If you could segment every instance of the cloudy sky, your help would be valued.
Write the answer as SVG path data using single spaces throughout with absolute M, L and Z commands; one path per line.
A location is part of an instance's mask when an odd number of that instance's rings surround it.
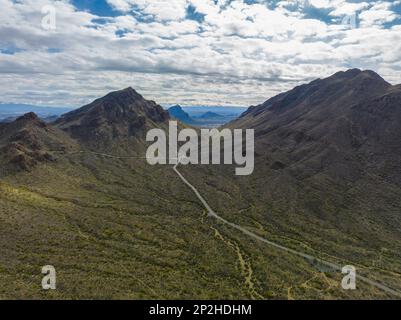
M 110 91 L 131 86 L 146 97 L 165 105 L 179 103 L 183 105 L 230 105 L 247 106 L 261 103 L 271 96 L 300 84 L 349 68 L 373 69 L 394 85 L 401 82 L 401 1 L 369 0 L 362 1 L 348 0 L 95 0 L 0 0 L 0 102 L 9 102 L 78 107 Z

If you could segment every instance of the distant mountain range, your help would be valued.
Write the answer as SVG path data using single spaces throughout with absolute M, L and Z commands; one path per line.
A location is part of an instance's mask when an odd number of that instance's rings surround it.
M 176 105 L 169 108 L 168 111 L 171 117 L 184 123 L 189 125 L 193 125 L 197 122 L 191 117 L 190 117 L 188 113 L 183 110 L 181 106 L 177 105 Z
M 12 104 L 0 103 L 0 122 L 10 122 L 16 120 L 20 116 L 26 113 L 33 112 L 38 116 L 43 119 L 49 122 L 53 121 L 59 116 L 63 114 L 72 110 L 74 108 L 60 107 L 46 107 L 24 104 Z
M 242 113 L 246 111 L 246 108 L 236 107 L 212 107 L 208 106 L 200 107 L 182 107 L 177 105 L 169 108 L 168 111 L 171 117 L 181 121 L 185 124 L 200 127 L 218 127 L 223 125 L 239 117 Z
M 207 216 L 203 206 L 169 166 L 151 166 L 143 159 L 146 151 L 146 132 L 152 128 L 166 129 L 171 116 L 198 119 L 220 118 L 216 110 L 197 113 L 196 118 L 178 105 L 169 113 L 154 101 L 146 100 L 131 87 L 109 94 L 87 105 L 64 114 L 51 123 L 46 123 L 33 113 L 19 116 L 15 121 L 0 124 L 0 242 L 0 298 L 37 298 L 45 294 L 38 290 L 41 266 L 51 262 L 57 269 L 59 288 L 52 293 L 55 299 L 133 298 L 142 299 L 320 299 L 388 299 L 396 297 L 373 286 L 358 281 L 358 290 L 341 290 L 341 275 L 321 266 L 317 260 L 274 249 L 231 226 Z M 253 233 L 292 249 L 343 265 L 357 265 L 357 272 L 397 290 L 401 291 L 401 143 L 401 85 L 393 86 L 373 72 L 353 69 L 297 87 L 250 108 L 237 119 L 224 125 L 229 129 L 255 129 L 255 170 L 252 176 L 236 177 L 232 166 L 179 166 L 182 172 L 220 216 Z
M 220 119 L 224 118 L 224 116 L 220 114 L 214 113 L 216 112 L 209 112 L 211 111 L 207 112 L 199 117 L 199 119 L 217 119 L 222 120 Z
M 235 119 L 248 109 L 247 108 L 237 107 L 214 107 L 210 106 L 196 107 L 182 107 L 177 105 L 169 108 L 168 111 L 171 117 L 181 121 L 184 124 L 203 127 L 218 127 Z M 4 104 L 0 103 L 0 122 L 10 122 L 14 121 L 19 117 L 26 113 L 33 112 L 44 121 L 49 123 L 57 120 L 62 115 L 74 110 L 73 108 L 59 107 L 47 107 L 24 104 Z

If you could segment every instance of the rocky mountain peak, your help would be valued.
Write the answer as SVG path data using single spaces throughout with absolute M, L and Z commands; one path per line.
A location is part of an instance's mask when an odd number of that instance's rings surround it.
M 169 118 L 169 114 L 161 106 L 150 100 L 147 100 L 132 88 L 129 87 L 122 90 L 112 92 L 99 99 L 98 99 L 87 105 L 66 114 L 56 121 L 56 125 L 63 130 L 71 134 L 73 137 L 86 142 L 108 144 L 112 141 L 119 140 L 125 140 L 131 137 L 142 139 L 147 129 L 153 128 L 166 123 Z

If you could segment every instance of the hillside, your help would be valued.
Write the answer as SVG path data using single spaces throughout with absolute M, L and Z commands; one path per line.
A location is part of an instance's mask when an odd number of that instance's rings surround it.
M 143 146 L 144 140 L 147 130 L 157 127 L 162 127 L 167 125 L 169 118 L 169 114 L 153 101 L 149 101 L 145 99 L 132 88 L 127 88 L 120 91 L 112 92 L 101 98 L 83 107 L 65 114 L 54 123 L 54 125 L 66 132 L 86 146 L 93 148 L 110 149 L 128 149 Z M 115 145 L 117 141 L 122 144 L 121 148 Z
M 169 166 L 149 166 L 143 157 L 146 146 L 144 135 L 149 128 L 165 128 L 170 115 L 154 102 L 146 100 L 133 89 L 129 88 L 112 93 L 66 115 L 52 124 L 46 124 L 33 114 L 28 114 L 14 122 L 0 125 L 2 148 L 17 143 L 19 147 L 0 159 L 2 167 L 21 152 L 36 161 L 3 172 L 0 183 L 0 298 L 89 299 L 345 299 L 395 298 L 389 294 L 361 282 L 356 291 L 345 291 L 340 288 L 341 275 L 310 260 L 271 247 L 209 216 L 200 201 Z M 400 220 L 401 194 L 397 163 L 399 149 L 395 139 L 400 131 L 399 87 L 390 85 L 374 73 L 352 70 L 302 86 L 273 98 L 264 104 L 251 108 L 238 120 L 228 125 L 233 128 L 256 128 L 256 162 L 254 175 L 247 177 L 236 177 L 232 166 L 178 166 L 185 177 L 198 188 L 216 212 L 226 219 L 276 243 L 341 264 L 354 264 L 367 276 L 396 289 L 401 289 Z M 50 292 L 40 290 L 41 267 L 50 264 L 57 268 L 58 289 Z M 36 158 L 35 151 L 49 154 L 51 158 Z
M 55 160 L 56 154 L 68 152 L 78 148 L 78 145 L 67 135 L 52 126 L 47 124 L 41 120 L 33 113 L 28 113 L 9 123 L 0 125 L 0 132 L 1 172 L 2 175 L 20 170 L 29 170 L 34 166 L 40 163 L 50 162 Z
M 401 147 L 396 138 L 401 132 L 401 91 L 399 87 L 390 85 L 376 74 L 370 71 L 348 70 L 350 71 L 338 73 L 329 78 L 315 81 L 268 100 L 262 105 L 250 108 L 241 118 L 230 124 L 231 127 L 254 128 L 257 136 L 257 153 L 262 157 L 273 158 L 272 168 L 283 169 L 302 179 L 307 179 L 320 173 L 329 175 L 333 179 L 340 183 L 354 182 L 365 174 L 364 169 L 399 183 L 400 171 L 396 160 L 401 154 Z
M 316 254 L 344 264 L 358 265 L 361 271 L 374 276 L 381 276 L 394 286 L 400 288 L 401 268 L 400 210 L 401 205 L 400 164 L 401 149 L 397 138 L 401 133 L 401 110 L 400 87 L 390 85 L 374 72 L 354 69 L 306 84 L 272 98 L 260 105 L 252 107 L 237 120 L 229 124 L 230 128 L 255 128 L 255 170 L 253 176 L 232 179 L 233 168 L 210 168 L 209 174 L 200 173 L 203 168 L 185 168 L 188 175 L 196 175 L 194 179 L 212 203 L 214 209 L 222 213 L 224 217 L 276 242 Z

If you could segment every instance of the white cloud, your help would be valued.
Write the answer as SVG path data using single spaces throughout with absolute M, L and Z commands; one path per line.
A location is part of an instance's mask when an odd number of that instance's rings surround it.
M 113 8 L 121 11 L 126 12 L 130 11 L 135 4 L 136 0 L 106 0 L 109 5 Z
M 380 25 L 391 22 L 400 17 L 400 15 L 391 10 L 392 4 L 388 2 L 379 2 L 373 6 L 368 10 L 366 10 L 360 13 L 359 17 L 361 20 L 361 25 L 364 26 Z
M 128 12 L 135 9 L 140 10 L 142 13 L 153 16 L 156 20 L 160 21 L 175 20 L 180 20 L 185 18 L 186 14 L 186 10 L 188 5 L 187 0 L 106 0 L 112 7 L 116 9 L 124 12 Z
M 368 7 L 369 7 L 369 3 L 365 2 L 357 3 L 349 3 L 345 2 L 340 5 L 336 6 L 334 10 L 330 12 L 330 15 L 335 16 L 342 16 L 351 15 L 356 13 Z
M 296 9 L 293 1 L 281 1 L 277 10 L 267 6 L 264 1 L 252 4 L 237 0 L 179 0 L 173 1 L 151 0 L 107 0 L 116 8 L 123 12 L 120 16 L 99 21 L 99 17 L 87 12 L 77 11 L 69 1 L 31 0 L 20 1 L 0 0 L 0 49 L 15 50 L 14 54 L 0 54 L 0 96 L 2 101 L 9 101 L 78 106 L 108 91 L 131 85 L 147 96 L 161 103 L 250 105 L 262 102 L 270 96 L 312 79 L 327 76 L 342 68 L 355 67 L 374 69 L 391 81 L 401 82 L 401 75 L 393 70 L 401 70 L 401 26 L 384 28 L 383 24 L 398 18 L 390 1 L 367 1 L 358 3 L 336 0 L 309 0 L 307 6 L 327 12 L 327 19 L 318 19 L 306 14 L 305 1 L 298 1 Z M 54 4 L 57 9 L 57 30 L 47 31 L 41 27 L 41 7 L 46 4 Z M 342 15 L 360 10 L 360 28 L 350 29 L 339 25 Z M 201 21 L 188 20 L 186 9 L 190 5 L 205 18 Z M 149 16 L 154 17 L 146 23 L 140 21 Z

